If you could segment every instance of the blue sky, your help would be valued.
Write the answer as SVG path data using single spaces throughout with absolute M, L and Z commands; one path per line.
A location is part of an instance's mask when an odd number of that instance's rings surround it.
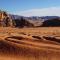
M 20 14 L 21 15 L 27 14 L 27 13 L 25 13 L 25 11 L 27 12 L 28 10 L 29 12 L 33 10 L 35 11 L 37 9 L 36 13 L 40 9 L 42 10 L 42 9 L 45 9 L 46 8 L 46 9 L 49 9 L 49 8 L 54 8 L 54 10 L 57 9 L 57 8 L 60 9 L 60 0 L 0 0 L 0 9 L 2 9 L 8 11 L 9 13 L 14 13 L 15 14 L 16 13 L 16 14 Z M 23 14 L 22 12 L 24 12 Z M 35 12 L 34 12 L 35 13 Z M 29 14 L 29 13 L 28 13 Z M 33 15 L 34 15 L 34 14 Z

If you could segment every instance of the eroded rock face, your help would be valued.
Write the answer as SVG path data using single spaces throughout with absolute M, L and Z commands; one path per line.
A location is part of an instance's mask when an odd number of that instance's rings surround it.
M 12 19 L 11 14 L 10 16 L 7 12 L 3 11 L 0 11 L 0 27 L 32 27 L 33 25 L 33 24 L 22 18 L 20 19 Z
M 22 19 L 15 19 L 14 22 L 15 20 L 14 26 L 17 27 L 23 28 L 24 27 L 34 27 L 34 25 L 25 19 L 21 18 Z M 15 26 L 15 24 L 16 24 L 16 25 Z
M 13 25 L 12 20 L 8 13 L 4 11 L 0 11 L 0 26 L 5 27 L 7 27 L 11 26 L 12 28 Z

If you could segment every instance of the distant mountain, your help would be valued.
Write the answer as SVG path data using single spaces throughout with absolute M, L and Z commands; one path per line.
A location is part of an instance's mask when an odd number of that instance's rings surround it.
M 21 18 L 23 18 L 24 21 L 25 19 L 25 21 L 30 23 L 32 25 L 29 25 L 29 28 L 31 26 L 31 28 L 33 24 L 35 27 L 36 27 L 41 25 L 43 21 L 44 20 L 39 17 L 27 17 L 15 15 L 10 15 L 13 21 L 15 21 L 15 25 L 17 21 L 19 21 L 17 25 L 18 26 L 19 25 L 20 26 L 19 22 L 20 23 L 21 22 Z M 27 24 L 26 27 L 28 27 Z
M 8 13 L 4 11 L 0 11 L 0 26 L 7 27 L 20 27 L 18 28 L 22 27 L 20 28 L 25 27 L 39 27 L 43 26 L 41 27 L 48 26 L 46 27 L 53 26 L 60 26 L 60 17 L 58 16 L 41 16 L 43 17 L 36 16 L 26 17 L 17 15 L 13 15 L 9 14 Z
M 21 20 L 22 17 L 26 22 L 24 23 L 28 22 L 32 25 L 29 26 L 31 27 L 35 26 L 33 27 L 39 27 L 43 25 L 44 26 L 43 24 L 49 24 L 44 22 L 48 21 L 46 20 L 50 21 L 48 20 L 53 20 L 57 19 L 58 20 L 57 18 L 60 18 L 59 16 L 44 16 L 40 17 L 36 16 L 27 17 L 15 15 L 11 15 L 13 20 L 15 20 L 17 22 L 16 20 L 19 20 L 17 21 Z M 16 24 L 18 25 L 16 26 L 20 25 L 19 26 L 21 25 L 18 23 L 21 23 L 21 21 Z M 29 23 L 27 23 L 26 28 L 28 24 Z
M 47 20 L 43 22 L 42 27 L 58 27 L 56 26 L 60 27 L 60 18 L 55 18 L 53 19 Z
M 59 18 L 59 16 L 43 16 L 39 18 L 42 18 L 40 19 L 48 20 L 56 18 Z
M 10 13 L 10 15 L 13 20 L 16 19 L 22 19 L 20 18 L 24 16 L 15 15 L 11 15 Z
M 47 20 L 57 18 L 59 18 L 59 16 L 40 16 L 42 17 L 36 16 L 26 17 L 17 15 L 11 15 L 12 19 L 21 19 L 21 17 L 25 18 L 23 19 L 33 20 L 37 20 L 42 19 Z

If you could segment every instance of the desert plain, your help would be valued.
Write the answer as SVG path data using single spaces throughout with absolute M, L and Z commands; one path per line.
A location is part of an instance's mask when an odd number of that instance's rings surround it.
M 31 28 L 18 28 L 4 27 L 0 27 L 0 60 L 60 60 L 60 27 L 45 27 Z

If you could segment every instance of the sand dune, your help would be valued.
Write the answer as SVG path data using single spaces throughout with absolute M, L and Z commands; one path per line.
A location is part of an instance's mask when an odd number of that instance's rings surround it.
M 60 42 L 57 40 L 60 40 L 59 38 L 59 34 L 57 34 L 58 32 L 60 30 L 59 28 L 57 28 L 56 27 L 54 28 L 52 28 L 52 31 L 50 27 L 49 29 L 45 28 L 36 28 L 38 29 L 35 28 L 31 29 L 33 28 L 29 29 L 31 28 L 25 28 L 25 32 L 24 29 L 12 28 L 0 28 L 0 33 L 1 31 L 0 36 L 0 60 L 60 60 Z M 45 39 L 48 38 L 50 39 Z M 53 29 L 55 29 L 56 28 L 56 29 L 56 30 Z M 30 34 L 29 32 L 30 30 Z M 53 37 L 51 37 L 52 35 Z M 54 39 L 52 38 L 54 37 Z M 57 31 L 56 31 L 57 30 L 59 30 Z

